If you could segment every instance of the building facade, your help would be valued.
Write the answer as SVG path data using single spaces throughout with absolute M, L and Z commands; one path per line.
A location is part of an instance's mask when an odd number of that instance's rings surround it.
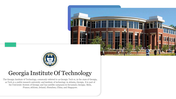
M 165 21 L 162 17 L 158 16 L 153 16 L 148 19 L 144 19 L 132 17 L 112 16 L 92 17 L 93 18 L 88 17 L 88 14 L 78 13 L 72 17 L 73 23 L 72 27 L 71 28 L 71 44 L 89 44 L 91 43 L 91 39 L 95 38 L 97 36 L 102 37 L 102 41 L 104 41 L 106 45 L 110 44 L 112 49 L 119 49 L 119 45 L 121 45 L 126 48 L 126 44 L 131 43 L 134 49 L 136 45 L 137 46 L 141 45 L 144 49 L 148 46 L 150 45 L 150 49 L 154 49 L 156 45 L 160 49 L 161 49 L 163 45 L 168 45 L 171 49 L 171 46 L 176 44 L 176 30 L 172 27 L 163 24 Z

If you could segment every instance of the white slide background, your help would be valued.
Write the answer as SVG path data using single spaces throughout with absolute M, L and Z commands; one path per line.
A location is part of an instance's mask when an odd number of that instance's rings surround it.
M 160 7 L 176 7 L 175 0 L 169 0 L 165 1 L 157 0 L 156 1 L 152 0 L 145 1 L 137 0 L 110 0 L 106 1 L 98 0 L 97 1 L 93 0 L 86 1 L 78 0 L 67 0 L 63 1 L 57 0 L 1 0 L 0 3 L 0 44 L 9 41 L 13 41 L 19 43 L 63 43 L 70 44 L 70 33 L 67 29 L 67 9 L 68 5 L 93 5 L 91 4 L 100 5 L 121 5 L 121 7 L 134 7 L 132 8 L 141 7 L 150 7 L 155 8 Z M 175 70 L 176 72 L 175 61 L 175 57 L 116 57 L 110 56 L 108 57 L 102 57 L 102 92 L 100 96 L 96 97 L 32 97 L 34 99 L 70 99 L 102 99 L 106 98 L 117 99 L 176 99 L 176 88 L 175 84 L 176 80 Z M 0 97 L 0 99 L 24 99 L 23 97 Z M 31 99 L 31 97 L 26 97 L 24 98 L 27 99 Z

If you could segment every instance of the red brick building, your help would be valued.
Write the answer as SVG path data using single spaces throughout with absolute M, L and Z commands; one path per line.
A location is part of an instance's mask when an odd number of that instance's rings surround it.
M 176 44 L 176 30 L 172 27 L 163 24 L 165 21 L 162 17 L 158 16 L 153 16 L 148 19 L 144 19 L 132 17 L 112 16 L 93 17 L 91 18 L 86 14 L 80 13 L 76 13 L 72 18 L 73 22 L 73 26 L 71 28 L 71 44 L 89 44 L 91 43 L 91 39 L 95 38 L 96 36 L 100 36 L 105 43 L 105 45 L 110 44 L 112 49 L 119 49 L 119 45 L 121 45 L 125 47 L 127 43 L 131 43 L 133 45 L 134 49 L 136 45 L 140 46 L 141 44 L 144 49 L 149 45 L 151 46 L 151 49 L 154 49 L 156 45 L 158 48 L 162 48 L 163 45 L 167 45 L 171 46 Z

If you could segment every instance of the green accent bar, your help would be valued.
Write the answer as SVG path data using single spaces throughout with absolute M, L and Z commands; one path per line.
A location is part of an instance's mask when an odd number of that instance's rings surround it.
M 16 42 L 5 42 L 5 47 L 16 47 Z

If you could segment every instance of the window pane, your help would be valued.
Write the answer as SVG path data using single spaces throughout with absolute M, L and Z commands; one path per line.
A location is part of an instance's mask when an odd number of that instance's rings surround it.
M 113 27 L 113 20 L 109 21 L 108 22 L 108 27 Z
M 115 21 L 115 27 L 119 27 L 120 29 L 120 21 Z
M 120 32 L 115 32 L 115 49 L 119 49 L 120 37 Z
M 80 19 L 80 26 L 82 26 L 83 20 L 84 19 Z
M 100 21 L 97 21 L 96 24 L 96 28 L 100 28 Z
M 112 49 L 113 43 L 113 32 L 108 32 L 108 44 L 112 45 L 111 46 Z
M 106 21 L 102 21 L 102 28 L 106 28 Z
M 129 28 L 133 28 L 133 21 L 129 21 Z
M 127 28 L 127 21 L 122 21 L 122 28 Z
M 134 28 L 137 29 L 138 29 L 139 22 L 134 22 Z

